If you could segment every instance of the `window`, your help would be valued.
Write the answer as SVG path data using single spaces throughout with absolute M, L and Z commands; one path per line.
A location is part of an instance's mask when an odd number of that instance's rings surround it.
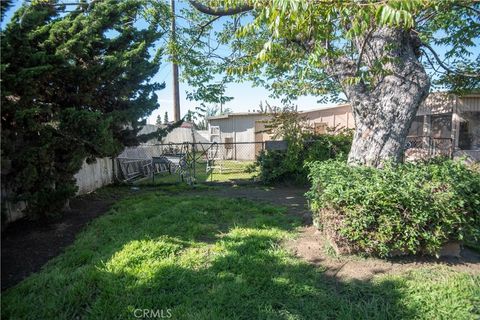
M 218 135 L 220 134 L 220 130 L 219 126 L 210 126 L 210 134 L 213 135 Z
M 450 114 L 440 114 L 436 115 L 432 115 L 431 118 L 431 136 L 434 138 L 449 138 L 451 137 L 451 133 L 452 115 Z
M 411 126 L 409 131 L 408 136 L 423 136 L 424 134 L 423 132 L 424 116 L 416 116 Z
M 225 147 L 225 149 L 233 149 L 233 138 L 229 137 L 228 137 L 224 139 Z

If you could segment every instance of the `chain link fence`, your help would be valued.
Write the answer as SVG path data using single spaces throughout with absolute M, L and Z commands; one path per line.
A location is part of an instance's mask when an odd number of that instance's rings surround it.
M 155 184 L 166 183 L 185 182 L 189 183 L 210 181 L 214 182 L 237 181 L 254 181 L 257 172 L 254 164 L 257 157 L 265 147 L 265 142 L 253 142 L 215 143 L 178 143 L 145 145 L 127 148 L 116 158 L 117 164 L 117 180 L 133 182 L 142 184 L 151 183 Z
M 183 143 L 156 144 L 139 146 L 126 148 L 116 159 L 117 165 L 116 176 L 117 180 L 145 184 L 156 184 L 184 182 L 188 183 L 217 182 L 233 181 L 238 182 L 253 182 L 258 174 L 255 162 L 259 154 L 264 150 L 285 150 L 287 146 L 285 141 L 268 141 L 264 142 L 198 143 L 187 142 Z M 405 147 L 405 161 L 421 159 L 426 159 L 438 156 L 452 157 L 453 151 L 453 141 L 449 138 L 434 138 L 426 136 L 408 137 Z

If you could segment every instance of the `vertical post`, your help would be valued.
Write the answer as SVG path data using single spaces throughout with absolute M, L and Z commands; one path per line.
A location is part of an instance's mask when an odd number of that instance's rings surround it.
M 175 123 L 180 120 L 180 109 L 179 86 L 179 71 L 178 66 L 176 62 L 176 56 L 174 52 L 172 55 L 173 83 L 173 96 L 174 118 Z M 171 28 L 171 42 L 176 45 L 176 32 L 175 9 L 175 0 L 171 0 L 171 9 L 172 13 Z
M 193 161 L 193 176 L 192 185 L 195 182 L 196 178 L 196 158 L 195 147 L 195 143 L 192 143 L 192 147 Z
M 459 97 L 455 95 L 455 102 L 453 106 L 452 115 L 452 132 L 451 136 L 452 142 L 452 159 L 454 153 L 457 148 L 458 150 L 459 138 L 460 126 L 459 103 Z
M 236 131 L 235 118 L 234 116 L 232 117 L 233 123 L 233 132 L 234 136 L 233 141 L 234 145 L 233 143 L 234 151 L 234 160 L 237 160 L 237 152 L 236 141 L 237 143 L 236 138 Z
M 424 117 L 423 130 L 423 135 L 424 139 L 423 144 L 425 144 L 428 151 L 429 150 L 430 152 L 431 148 L 431 116 L 430 114 L 426 114 Z

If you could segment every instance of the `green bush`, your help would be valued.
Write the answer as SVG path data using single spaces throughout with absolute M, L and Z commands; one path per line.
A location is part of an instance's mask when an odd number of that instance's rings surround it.
M 466 238 L 478 240 L 480 233 L 480 173 L 470 169 L 462 163 L 449 160 L 435 159 L 424 163 L 388 164 L 382 169 L 360 166 L 349 166 L 343 161 L 312 162 L 308 166 L 310 170 L 309 177 L 312 183 L 312 188 L 308 194 L 314 214 L 314 222 L 339 248 L 341 252 L 361 252 L 382 257 L 386 257 L 401 254 L 438 254 L 443 244 L 449 241 L 461 241 Z
M 320 161 L 324 161 L 330 159 L 341 159 L 345 161 L 351 146 L 352 138 L 351 132 L 345 132 L 334 135 L 330 134 L 318 135 L 304 134 L 301 139 L 293 142 L 287 141 L 288 147 L 286 151 L 268 151 L 260 153 L 255 165 L 259 167 L 260 177 L 261 181 L 268 184 L 277 182 L 288 181 L 303 184 L 308 183 L 308 168 L 305 167 L 305 162 Z

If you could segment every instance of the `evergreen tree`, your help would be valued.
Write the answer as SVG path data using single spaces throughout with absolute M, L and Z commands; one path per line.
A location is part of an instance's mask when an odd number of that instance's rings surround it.
M 164 115 L 164 122 L 162 123 L 167 124 L 168 124 L 169 120 L 168 119 L 168 112 L 166 111 Z
M 3 21 L 5 14 L 11 6 L 12 5 L 12 1 L 10 0 L 1 0 L 0 3 L 0 21 Z
M 153 45 L 168 29 L 167 9 L 161 4 L 144 0 L 106 0 L 91 3 L 65 13 L 57 2 L 34 2 L 25 5 L 15 14 L 2 35 L 2 73 L 1 92 L 2 114 L 2 190 L 8 190 L 16 196 L 10 200 L 27 200 L 27 212 L 43 216 L 59 212 L 66 200 L 77 192 L 73 175 L 79 170 L 84 159 L 91 160 L 97 157 L 112 156 L 120 152 L 124 145 L 138 144 L 139 119 L 143 119 L 158 107 L 155 91 L 165 86 L 150 81 L 158 70 L 161 50 L 152 57 L 150 52 Z M 141 20 L 145 23 L 142 27 L 137 27 L 136 21 Z
M 157 115 L 156 121 L 156 125 L 159 126 L 163 125 L 162 124 L 162 120 L 160 115 Z

